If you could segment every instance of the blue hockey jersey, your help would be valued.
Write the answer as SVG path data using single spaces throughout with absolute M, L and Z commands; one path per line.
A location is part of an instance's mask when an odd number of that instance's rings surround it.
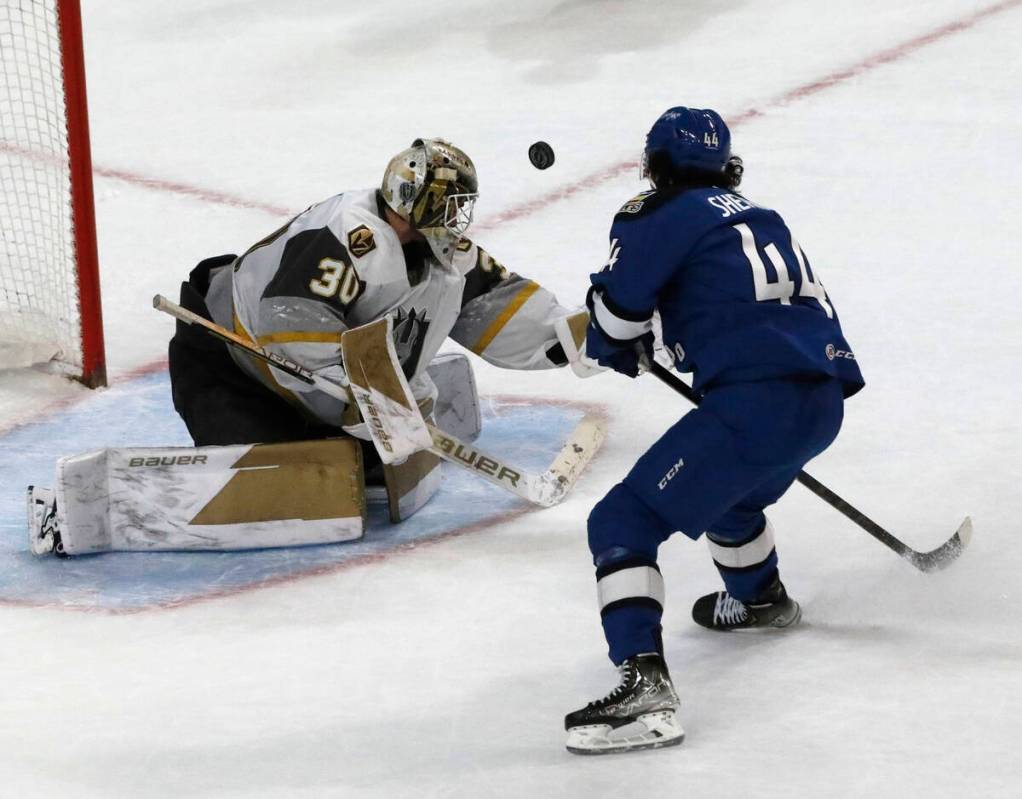
M 719 188 L 697 188 L 679 192 L 651 191 L 639 195 L 621 207 L 612 224 L 610 259 L 602 271 L 590 276 L 606 318 L 619 320 L 625 329 L 660 312 L 664 346 L 673 354 L 678 370 L 691 373 L 697 391 L 711 384 L 830 374 L 843 382 L 846 398 L 865 384 L 853 353 L 843 335 L 834 307 L 796 240 L 778 213 L 755 205 L 735 191 Z

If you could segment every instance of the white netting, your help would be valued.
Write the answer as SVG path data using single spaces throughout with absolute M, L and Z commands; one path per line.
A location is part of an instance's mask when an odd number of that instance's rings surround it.
M 78 293 L 73 242 L 67 135 L 56 0 L 0 0 L 0 368 L 22 366 L 55 358 L 76 366 L 82 363 Z

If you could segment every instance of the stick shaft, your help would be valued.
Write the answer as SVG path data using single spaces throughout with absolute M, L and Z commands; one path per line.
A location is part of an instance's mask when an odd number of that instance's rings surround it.
M 181 306 L 158 294 L 153 299 L 154 308 L 170 315 L 187 324 L 198 324 L 212 335 L 263 360 L 310 385 L 315 384 L 324 391 L 344 401 L 348 400 L 347 392 L 343 387 L 321 378 L 310 371 L 299 364 L 269 351 L 241 336 Z

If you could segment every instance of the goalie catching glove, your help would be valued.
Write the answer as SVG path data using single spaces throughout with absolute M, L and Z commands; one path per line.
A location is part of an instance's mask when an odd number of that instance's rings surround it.
M 555 324 L 555 332 L 570 367 L 575 374 L 582 378 L 587 378 L 605 371 L 607 367 L 601 365 L 595 360 L 587 355 L 587 328 L 589 324 L 590 316 L 587 311 L 583 310 L 561 317 Z

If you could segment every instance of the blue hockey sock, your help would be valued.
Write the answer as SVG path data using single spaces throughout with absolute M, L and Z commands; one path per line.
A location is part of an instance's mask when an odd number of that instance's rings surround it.
M 736 541 L 723 538 L 719 532 L 708 533 L 707 537 L 712 557 L 729 594 L 742 601 L 752 601 L 761 596 L 778 575 L 778 559 L 774 545 L 773 528 L 767 520 L 762 529 L 751 537 Z
M 629 557 L 599 566 L 597 570 L 597 586 L 602 622 L 612 662 L 619 664 L 632 655 L 649 652 L 663 652 L 661 623 L 664 595 L 663 580 L 655 563 L 642 557 Z

